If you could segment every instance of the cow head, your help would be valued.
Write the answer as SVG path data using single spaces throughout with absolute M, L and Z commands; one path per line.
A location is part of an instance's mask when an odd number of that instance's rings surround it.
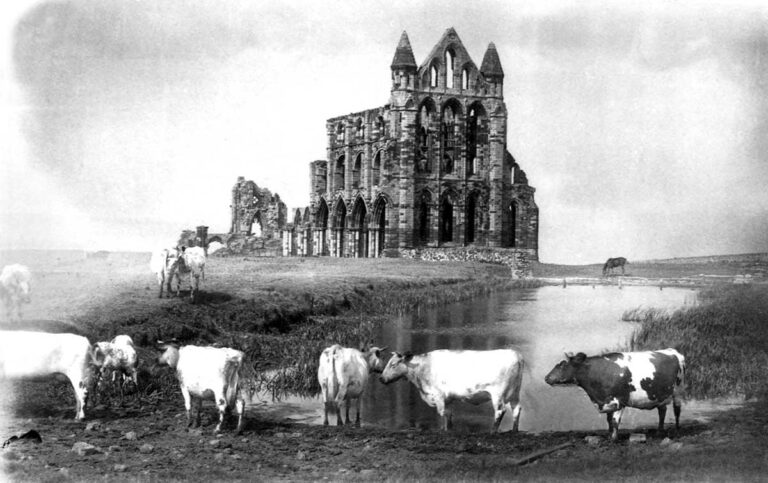
M 159 365 L 167 365 L 175 369 L 179 359 L 179 344 L 175 339 L 167 342 L 161 341 L 157 341 L 158 348 L 161 352 L 156 361 Z
M 386 365 L 386 361 L 382 357 L 383 352 L 388 348 L 386 347 L 380 348 L 375 346 L 371 346 L 362 352 L 365 359 L 368 364 L 370 372 L 382 373 Z
M 576 384 L 576 372 L 586 359 L 586 355 L 583 353 L 579 353 L 575 355 L 565 354 L 566 359 L 557 364 L 545 377 L 545 382 L 551 385 L 563 385 Z
M 107 356 L 111 349 L 110 344 L 106 342 L 96 342 L 92 348 L 91 355 L 92 361 L 94 366 L 99 367 L 103 366 Z
M 388 384 L 398 380 L 406 376 L 408 372 L 408 364 L 414 356 L 410 352 L 403 354 L 393 351 L 392 356 L 386 365 L 380 377 L 379 378 L 382 383 Z

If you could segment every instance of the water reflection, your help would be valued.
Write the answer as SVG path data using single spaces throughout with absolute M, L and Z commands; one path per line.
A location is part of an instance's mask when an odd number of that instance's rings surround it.
M 566 387 L 553 388 L 544 383 L 543 376 L 563 357 L 563 353 L 581 351 L 592 354 L 615 349 L 624 345 L 637 324 L 620 321 L 623 311 L 642 306 L 674 309 L 693 305 L 697 294 L 689 289 L 668 289 L 661 291 L 654 287 L 624 287 L 621 291 L 613 286 L 572 286 L 566 287 L 550 286 L 541 288 L 502 292 L 468 302 L 421 310 L 396 318 L 382 328 L 376 342 L 398 351 L 424 352 L 435 349 L 489 349 L 512 347 L 523 352 L 527 367 L 523 380 L 521 430 L 530 431 L 606 429 L 605 417 L 597 413 L 582 389 Z M 392 428 L 409 427 L 440 427 L 436 411 L 424 404 L 413 385 L 404 380 L 385 386 L 372 377 L 363 402 L 362 418 L 365 424 Z M 490 402 L 476 406 L 454 402 L 454 425 L 457 431 L 490 431 L 493 417 Z M 627 410 L 622 421 L 622 428 L 657 424 L 656 411 Z M 305 422 L 322 424 L 322 410 L 319 400 L 289 402 L 302 409 Z M 501 427 L 502 432 L 511 428 L 511 417 L 506 416 Z M 683 407 L 683 420 L 692 414 Z

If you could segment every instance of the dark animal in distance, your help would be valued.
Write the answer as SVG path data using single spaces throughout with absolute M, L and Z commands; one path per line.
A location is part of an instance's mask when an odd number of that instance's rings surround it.
M 618 257 L 616 258 L 609 258 L 605 263 L 602 272 L 603 276 L 607 276 L 609 270 L 612 274 L 614 268 L 621 268 L 622 274 L 623 276 L 625 273 L 625 265 L 629 263 L 626 258 L 622 257 Z
M 600 413 L 606 413 L 612 441 L 618 440 L 618 428 L 624 408 L 652 409 L 657 408 L 659 416 L 659 431 L 663 431 L 667 405 L 672 401 L 674 410 L 676 428 L 679 429 L 679 418 L 681 410 L 681 396 L 684 379 L 685 361 L 683 355 L 672 348 L 655 351 L 612 353 L 596 356 L 588 357 L 583 353 L 568 355 L 545 376 L 545 381 L 551 385 L 577 385 L 585 391 Z

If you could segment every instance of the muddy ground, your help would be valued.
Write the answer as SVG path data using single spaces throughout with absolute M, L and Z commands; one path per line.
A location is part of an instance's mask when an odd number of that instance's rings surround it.
M 721 413 L 709 420 L 688 422 L 678 431 L 659 433 L 653 428 L 622 427 L 620 442 L 608 442 L 607 431 L 528 434 L 445 433 L 420 429 L 390 430 L 374 427 L 316 427 L 280 419 L 256 406 L 249 408 L 244 433 L 235 436 L 230 427 L 219 435 L 213 434 L 215 411 L 210 403 L 205 404 L 202 428 L 187 430 L 181 397 L 177 394 L 128 395 L 123 406 L 109 400 L 89 409 L 85 422 L 74 421 L 74 400 L 66 383 L 32 382 L 4 386 L 0 399 L 0 438 L 4 439 L 35 429 L 43 441 L 17 440 L 0 451 L 0 475 L 11 481 L 178 480 L 210 481 L 255 480 L 463 480 L 660 481 L 764 481 L 768 471 L 768 413 L 764 397 L 749 402 L 742 408 Z M 154 298 L 143 260 L 112 258 L 111 271 L 102 271 L 104 261 L 89 259 L 83 264 L 67 261 L 48 269 L 36 286 L 37 301 L 27 311 L 35 317 L 75 322 L 79 313 L 101 307 L 120 296 L 142 311 L 142 305 L 181 304 L 183 300 Z M 214 262 L 207 284 L 208 290 L 237 295 L 224 281 L 217 282 Z M 437 263 L 429 276 L 450 278 L 457 270 L 445 265 L 445 274 Z M 267 283 L 274 288 L 285 275 L 276 270 L 261 273 L 276 279 Z M 525 464 L 525 458 L 555 448 L 561 448 Z M 630 433 L 646 435 L 646 442 L 630 443 Z M 301 279 L 294 270 L 286 283 L 294 287 Z M 397 269 L 397 278 L 410 276 Z M 199 310 L 211 310 L 204 303 Z

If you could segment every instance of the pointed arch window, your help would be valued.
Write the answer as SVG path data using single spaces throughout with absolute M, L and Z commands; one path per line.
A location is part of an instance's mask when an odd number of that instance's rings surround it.
M 430 87 L 437 87 L 438 73 L 437 68 L 433 64 L 430 68 Z
M 345 157 L 342 155 L 337 159 L 334 171 L 333 178 L 333 186 L 336 190 L 340 189 L 344 189 L 345 185 Z
M 380 184 L 381 162 L 381 151 L 376 153 L 374 160 L 372 172 L 372 184 L 375 186 Z
M 446 50 L 445 54 L 446 76 L 446 88 L 454 88 L 454 53 L 450 50 Z
M 362 153 L 359 153 L 355 159 L 352 172 L 352 188 L 356 189 L 361 187 L 361 177 L 362 157 Z
M 461 88 L 465 90 L 470 88 L 469 87 L 469 72 L 467 68 L 464 68 L 462 71 L 461 84 Z

